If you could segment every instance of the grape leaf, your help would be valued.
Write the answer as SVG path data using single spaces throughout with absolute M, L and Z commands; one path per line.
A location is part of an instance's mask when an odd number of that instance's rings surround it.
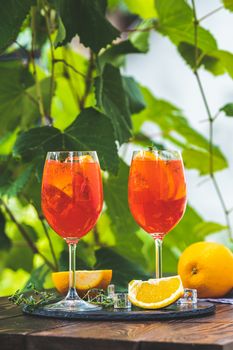
M 22 192 L 23 188 L 25 187 L 29 180 L 32 174 L 34 168 L 34 164 L 30 164 L 30 165 L 26 167 L 27 168 L 22 170 L 19 174 L 18 173 L 16 179 L 14 179 L 10 178 L 10 174 L 8 172 L 4 173 L 5 177 L 1 177 L 0 186 L 0 195 L 5 195 L 9 197 L 13 197 L 18 195 L 18 194 Z
M 225 69 L 220 60 L 216 57 L 215 57 L 208 55 L 203 54 L 203 50 L 197 49 L 197 56 L 199 59 L 199 62 L 197 66 L 198 68 L 202 66 L 204 66 L 204 68 L 210 72 L 215 75 L 220 75 L 225 73 Z M 189 66 L 193 69 L 195 68 L 195 46 L 184 42 L 181 42 L 178 46 L 178 50 L 181 55 Z
M 226 116 L 231 117 L 233 117 L 233 103 L 229 103 L 225 105 L 221 108 L 220 107 L 220 111 L 223 111 L 224 112 Z
M 187 147 L 183 149 L 182 155 L 185 167 L 188 169 L 198 169 L 200 174 L 201 175 L 205 175 L 209 173 L 210 171 L 210 158 L 208 150 L 202 150 Z M 215 153 L 213 155 L 213 169 L 214 171 L 218 171 L 223 169 L 227 167 L 227 162 L 225 158 L 221 157 Z
M 20 126 L 23 128 L 30 126 L 38 122 L 40 115 L 36 97 L 36 90 L 32 76 L 27 69 L 24 68 L 21 63 L 15 62 L 0 63 L 0 111 L 1 133 L 2 133 L 8 130 L 13 130 L 16 126 Z M 48 108 L 49 98 L 49 78 L 46 78 L 40 81 L 45 110 Z
M 0 31 L 0 51 L 4 49 L 13 43 L 17 36 L 21 26 L 32 5 L 36 4 L 36 0 L 26 0 L 22 1 L 18 0 L 10 0 L 6 1 L 0 1 L 0 24 L 1 22 Z
M 134 130 L 137 132 L 140 131 L 142 124 L 146 121 L 150 121 L 156 124 L 163 132 L 163 137 L 179 147 L 183 148 L 183 156 L 186 163 L 184 164 L 189 168 L 197 168 L 202 175 L 209 173 L 209 143 L 207 139 L 191 127 L 187 120 L 183 115 L 180 109 L 165 100 L 158 99 L 152 95 L 148 89 L 142 87 L 142 90 L 147 107 L 141 112 L 133 117 Z M 227 167 L 227 162 L 225 157 L 217 146 L 213 146 L 214 166 L 214 170 L 220 170 Z M 206 161 L 202 161 L 204 157 Z
M 64 28 L 61 31 L 61 25 L 57 41 L 63 37 L 65 28 L 66 37 L 59 43 L 64 45 L 70 42 L 73 37 L 78 34 L 82 43 L 86 46 L 91 48 L 96 53 L 102 48 L 106 47 L 106 45 L 110 43 L 120 34 L 118 30 L 111 25 L 105 18 L 106 0 L 57 0 L 57 5 Z
M 179 43 L 184 42 L 194 45 L 194 35 L 193 14 L 192 10 L 185 0 L 181 0 L 155 0 L 155 6 L 157 10 L 159 21 L 156 27 L 158 31 L 164 35 L 167 35 L 170 39 L 175 45 L 179 45 Z M 213 51 L 217 49 L 217 45 L 216 41 L 209 31 L 199 26 L 198 27 L 198 34 L 197 32 L 198 40 L 198 47 L 206 53 Z
M 92 108 L 88 108 L 83 110 L 74 122 L 63 132 L 56 128 L 48 126 L 33 128 L 23 133 L 18 137 L 14 147 L 14 156 L 21 156 L 25 161 L 29 161 L 39 157 L 42 162 L 45 156 L 48 151 L 65 150 L 96 150 L 98 154 L 102 168 L 114 173 L 117 173 L 118 163 L 117 149 L 114 140 L 114 132 L 110 120 L 103 114 Z
M 104 69 L 103 74 L 95 79 L 96 96 L 97 100 L 98 107 L 102 109 L 107 116 L 111 119 L 114 129 L 115 133 L 115 137 L 119 142 L 121 144 L 129 139 L 131 135 L 131 121 L 128 101 L 125 94 L 123 83 L 119 69 L 107 64 Z
M 188 44 L 192 51 L 194 51 L 195 39 L 193 19 L 193 11 L 185 0 L 167 0 L 166 2 L 162 0 L 155 0 L 156 9 L 158 13 L 159 21 L 156 28 L 161 34 L 168 36 L 173 43 L 177 46 L 179 51 L 189 65 L 193 66 L 194 58 L 190 60 L 190 52 L 187 52 L 187 45 L 185 48 L 179 45 Z M 211 33 L 199 25 L 197 28 L 197 39 L 198 59 L 204 68 L 216 75 L 225 73 L 226 71 L 233 79 L 233 54 L 223 50 L 219 50 L 215 39 Z M 192 57 L 196 57 L 194 53 Z
M 103 68 L 106 63 L 110 63 L 117 67 L 123 63 L 126 54 L 139 53 L 144 53 L 148 52 L 149 48 L 149 31 L 141 31 L 147 28 L 151 28 L 154 22 L 151 18 L 150 20 L 144 20 L 135 28 L 140 30 L 136 31 L 129 34 L 128 39 L 122 41 L 118 43 L 115 43 L 108 47 L 99 55 L 98 60 L 100 67 Z
M 65 141 L 69 147 L 73 147 L 86 150 L 95 150 L 97 151 L 101 166 L 104 170 L 108 170 L 116 175 L 118 168 L 118 161 L 117 148 L 115 144 L 114 137 L 114 133 L 113 128 L 109 119 L 103 114 L 93 108 L 89 108 L 83 110 L 75 121 L 67 128 L 66 128 L 64 133 L 65 137 Z
M 145 101 L 140 89 L 136 81 L 131 77 L 123 77 L 123 83 L 125 92 L 129 102 L 129 108 L 131 113 L 137 113 L 144 109 L 146 105 L 145 106 Z

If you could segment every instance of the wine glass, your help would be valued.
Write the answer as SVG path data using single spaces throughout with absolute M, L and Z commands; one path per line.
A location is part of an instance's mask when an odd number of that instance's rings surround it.
M 58 152 L 48 152 L 44 167 L 42 185 L 42 210 L 47 221 L 54 231 L 59 235 L 64 238 L 69 247 L 69 290 L 67 296 L 60 302 L 48 306 L 45 308 L 54 310 L 89 311 L 101 309 L 101 307 L 83 301 L 78 295 L 76 288 L 76 276 L 75 272 L 76 250 L 76 246 L 80 239 L 85 235 L 94 227 L 101 212 L 103 204 L 103 195 L 101 175 L 97 154 L 95 151 L 60 151 Z
M 181 219 L 185 211 L 186 205 L 186 184 L 183 163 L 181 155 L 179 151 L 161 150 L 148 150 L 144 151 L 134 151 L 130 170 L 128 188 L 128 198 L 130 211 L 138 225 L 151 235 L 155 241 L 156 258 L 155 262 L 156 278 L 162 278 L 162 242 L 165 235 L 176 226 Z

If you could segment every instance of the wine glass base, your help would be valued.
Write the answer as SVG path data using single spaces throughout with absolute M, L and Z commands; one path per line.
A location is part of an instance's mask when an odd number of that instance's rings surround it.
M 102 309 L 102 307 L 98 305 L 96 305 L 86 302 L 85 301 L 81 299 L 77 299 L 71 300 L 64 299 L 54 304 L 47 305 L 43 308 L 47 311 L 64 311 L 68 313 L 76 312 L 80 312 L 97 311 Z

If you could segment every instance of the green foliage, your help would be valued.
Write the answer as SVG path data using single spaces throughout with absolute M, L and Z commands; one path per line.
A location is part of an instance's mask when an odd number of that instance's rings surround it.
M 176 146 L 182 147 L 183 151 L 183 158 L 185 166 L 190 169 L 197 169 L 201 175 L 207 174 L 209 171 L 208 156 L 209 158 L 209 143 L 203 136 L 191 127 L 187 120 L 183 115 L 180 109 L 164 100 L 158 99 L 151 94 L 149 90 L 145 88 L 141 88 L 147 107 L 140 113 L 133 117 L 134 130 L 138 132 L 145 121 L 150 121 L 156 124 L 162 130 L 164 139 L 171 141 Z M 214 169 L 217 171 L 227 167 L 227 162 L 224 156 L 217 146 L 214 146 Z
M 158 19 L 157 30 L 162 34 L 168 36 L 171 41 L 176 45 L 179 51 L 186 61 L 193 67 L 193 56 L 195 41 L 195 34 L 193 22 L 193 13 L 191 8 L 185 0 L 169 0 L 165 1 L 161 0 L 154 0 L 158 15 Z M 199 65 L 203 65 L 206 69 L 214 74 L 224 74 L 226 71 L 233 79 L 233 55 L 229 52 L 223 50 L 219 50 L 215 39 L 210 32 L 199 25 L 197 28 L 197 39 L 198 57 Z
M 67 34 L 62 39 L 61 44 L 65 44 L 70 42 L 73 37 L 78 34 L 82 43 L 86 46 L 91 48 L 94 52 L 98 52 L 102 48 L 113 41 L 118 35 L 119 37 L 119 32 L 105 19 L 105 15 L 107 0 L 57 0 L 58 8 L 59 13 L 65 29 L 64 32 Z
M 133 78 L 122 74 L 127 55 L 140 54 L 143 61 L 143 54 L 149 51 L 150 32 L 154 30 L 169 38 L 190 68 L 195 71 L 199 66 L 215 75 L 226 73 L 233 78 L 233 53 L 217 49 L 218 45 L 213 35 L 203 27 L 197 26 L 197 45 L 195 49 L 195 38 L 193 10 L 186 0 L 150 0 L 146 1 L 116 0 L 92 0 L 14 1 L 10 0 L 0 5 L 0 50 L 2 54 L 0 61 L 0 196 L 0 294 L 7 294 L 28 283 L 33 283 L 37 288 L 52 287 L 50 273 L 58 261 L 59 269 L 68 270 L 68 251 L 64 241 L 46 224 L 40 205 L 41 180 L 46 152 L 60 150 L 96 150 L 103 170 L 104 198 L 104 210 L 97 224 L 87 236 L 83 237 L 78 246 L 77 266 L 81 269 L 113 268 L 113 282 L 125 290 L 129 280 L 136 278 L 146 278 L 154 272 L 154 240 L 139 228 L 131 215 L 128 207 L 127 190 L 129 169 L 120 146 L 131 149 L 133 144 L 144 148 L 152 145 L 159 149 L 167 142 L 182 151 L 185 167 L 198 171 L 200 175 L 208 175 L 210 170 L 209 140 L 194 129 L 180 108 L 155 96 L 145 87 L 141 87 Z M 215 222 L 207 222 L 189 204 L 184 217 L 164 240 L 163 261 L 165 274 L 175 273 L 179 255 L 191 243 L 205 239 L 210 235 L 225 231 L 228 227 Z M 213 145 L 213 172 L 227 168 L 227 161 L 219 146 Z M 134 22 L 129 24 L 129 31 L 122 33 L 115 27 L 113 14 L 117 9 L 128 22 L 133 18 Z M 145 134 L 142 125 L 148 121 L 161 131 L 162 137 L 161 143 L 151 135 Z M 233 113 L 232 103 L 228 103 L 219 110 L 231 117 Z M 233 11 L 232 0 L 223 0 L 226 9 Z M 77 39 L 67 46 L 76 35 L 85 47 L 79 45 Z M 52 253 L 51 244 L 55 252 L 55 258 Z M 135 13 L 140 17 L 135 20 Z
M 226 9 L 229 9 L 227 10 L 233 11 L 233 1 L 231 0 L 224 0 L 222 1 Z
M 114 172 L 118 171 L 117 170 L 118 161 L 116 148 L 114 141 L 113 129 L 111 124 L 107 117 L 93 108 L 89 108 L 84 110 L 70 126 L 63 132 L 56 128 L 45 126 L 46 127 L 33 128 L 21 134 L 18 138 L 14 148 L 14 156 L 20 156 L 27 161 L 38 158 L 44 162 L 44 155 L 49 151 L 76 149 L 89 150 L 95 148 L 99 155 L 102 168 Z
M 96 78 L 95 83 L 97 102 L 99 107 L 103 109 L 104 113 L 111 119 L 115 132 L 115 136 L 117 140 L 119 140 L 120 144 L 128 140 L 131 135 L 131 120 L 130 116 L 129 103 L 125 95 L 123 82 L 120 74 L 120 70 L 108 64 L 104 68 L 103 73 L 101 77 Z
M 34 0 L 26 0 L 22 1 L 18 0 L 17 1 L 13 0 L 10 0 L 6 2 L 2 1 L 0 5 L 0 20 L 1 24 L 0 31 L 0 52 L 14 42 L 16 39 L 18 34 L 21 26 L 32 5 L 35 5 L 36 1 Z
M 233 103 L 229 103 L 225 105 L 221 108 L 220 107 L 220 111 L 223 111 L 224 112 L 226 116 L 231 117 L 233 116 Z
M 148 52 L 149 48 L 149 31 L 145 30 L 148 28 L 151 28 L 155 20 L 150 19 L 142 21 L 137 27 L 138 31 L 136 31 L 129 34 L 128 39 L 112 45 L 109 45 L 100 55 L 98 59 L 99 64 L 101 68 L 108 62 L 117 67 L 124 63 L 125 55 L 127 54 L 140 53 L 144 53 Z
M 154 5 L 154 0 L 147 0 L 146 2 L 139 0 L 124 0 L 124 2 L 127 6 L 130 11 L 130 12 L 134 13 L 138 15 L 142 18 L 146 19 L 149 18 L 153 18 L 157 16 L 156 11 Z

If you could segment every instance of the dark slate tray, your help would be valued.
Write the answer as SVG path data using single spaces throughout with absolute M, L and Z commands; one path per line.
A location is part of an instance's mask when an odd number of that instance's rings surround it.
M 214 314 L 215 310 L 215 305 L 211 303 L 207 302 L 203 302 L 199 301 L 196 306 L 188 305 L 179 305 L 175 303 L 163 309 L 153 310 L 146 310 L 137 308 L 133 308 L 129 310 L 104 309 L 99 311 L 77 312 L 57 311 L 49 311 L 43 308 L 39 308 L 31 312 L 25 307 L 23 310 L 24 313 L 36 316 L 53 318 L 68 319 L 72 319 L 92 321 L 104 320 L 115 321 L 113 320 L 122 321 L 127 321 L 125 320 L 134 321 L 160 320 L 197 317 L 206 316 Z

